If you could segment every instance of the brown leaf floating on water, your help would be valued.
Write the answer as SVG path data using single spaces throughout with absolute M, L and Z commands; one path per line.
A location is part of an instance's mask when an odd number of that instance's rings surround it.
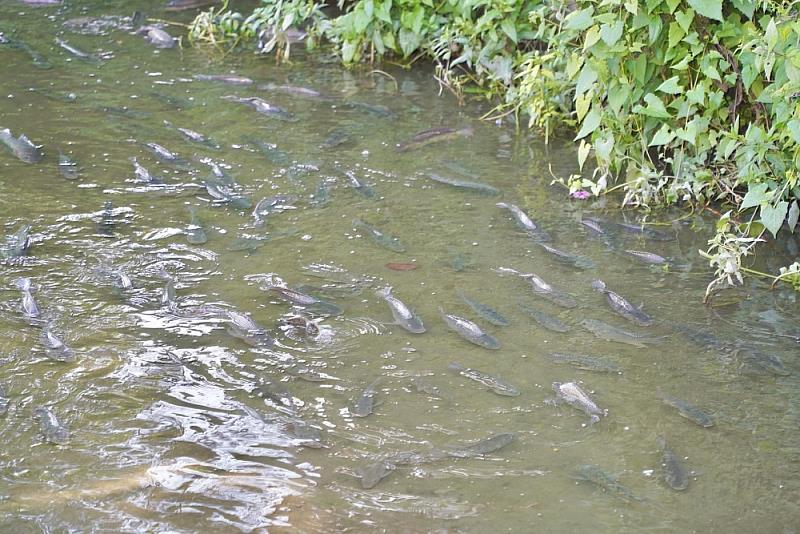
M 415 263 L 409 263 L 391 262 L 384 265 L 389 269 L 397 271 L 408 271 L 416 269 L 419 265 Z

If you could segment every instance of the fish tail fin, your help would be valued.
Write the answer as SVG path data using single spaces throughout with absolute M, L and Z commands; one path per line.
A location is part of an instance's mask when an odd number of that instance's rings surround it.
M 509 206 L 507 203 L 503 202 L 498 202 L 497 204 L 496 202 L 496 207 L 503 208 L 509 208 Z
M 386 286 L 386 287 L 376 290 L 375 294 L 379 297 L 382 298 L 387 298 L 391 296 L 392 288 L 392 286 Z
M 601 280 L 597 279 L 599 280 L 593 280 L 591 283 L 591 287 L 595 290 L 601 292 L 605 292 L 607 288 L 606 283 Z
M 32 283 L 30 278 L 19 278 L 16 282 L 16 287 L 22 291 L 31 291 L 32 287 Z

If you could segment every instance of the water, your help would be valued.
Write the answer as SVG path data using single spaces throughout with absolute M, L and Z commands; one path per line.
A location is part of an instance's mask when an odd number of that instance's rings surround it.
M 439 91 L 425 67 L 406 71 L 384 66 L 395 80 L 361 69 L 346 72 L 323 55 L 298 56 L 290 67 L 243 53 L 220 60 L 203 49 L 155 50 L 142 39 L 118 30 L 96 37 L 62 30 L 63 21 L 77 16 L 126 15 L 135 7 L 165 18 L 157 2 L 99 2 L 38 10 L 7 1 L 0 4 L 0 30 L 24 41 L 53 66 L 38 69 L 23 50 L 0 48 L 0 125 L 44 145 L 45 160 L 25 165 L 5 150 L 0 156 L 0 235 L 11 236 L 24 223 L 32 224 L 30 253 L 0 266 L 0 380 L 10 405 L 0 424 L 3 444 L 0 530 L 11 532 L 90 530 L 197 532 L 289 531 L 599 531 L 794 532 L 800 522 L 798 334 L 796 294 L 758 282 L 721 296 L 710 309 L 699 304 L 709 275 L 697 253 L 712 232 L 713 218 L 668 211 L 654 218 L 676 239 L 661 242 L 622 233 L 615 237 L 615 249 L 649 250 L 670 259 L 670 269 L 639 263 L 589 234 L 578 220 L 591 216 L 620 221 L 622 216 L 599 203 L 567 201 L 547 169 L 563 176 L 575 171 L 574 146 L 565 140 L 546 146 L 534 134 L 476 120 L 490 108 L 481 102 L 459 107 Z M 297 209 L 268 214 L 261 225 L 246 209 L 215 205 L 201 184 L 213 176 L 203 157 L 222 164 L 237 194 L 256 201 L 280 193 L 294 196 Z M 48 359 L 40 342 L 40 326 L 22 316 L 16 279 L 30 276 L 43 319 L 76 354 L 71 364 Z M 596 267 L 578 270 L 552 256 L 522 232 L 497 202 L 519 204 L 553 239 L 553 247 L 589 258 Z M 576 381 L 608 415 L 590 427 L 584 414 L 566 405 L 552 406 L 552 383 Z M 309 291 L 343 309 L 339 316 L 292 307 L 258 287 L 276 281 Z M 327 97 L 322 99 L 193 80 L 193 74 L 234 72 L 265 84 L 309 86 Z M 589 284 L 597 278 L 654 317 L 654 327 L 638 328 L 613 313 Z M 474 136 L 399 154 L 393 147 L 421 130 L 441 126 L 474 128 Z M 438 307 L 475 321 L 502 344 L 496 352 L 473 346 L 445 326 Z M 220 309 L 246 313 L 275 339 L 275 345 L 252 346 L 227 333 Z M 601 340 L 579 326 L 586 317 L 663 339 L 644 348 Z M 423 319 L 428 332 L 416 336 L 391 323 L 391 312 L 375 291 L 388 285 Z M 371 490 L 360 487 L 359 468 L 409 450 L 435 460 L 400 465 Z M 513 443 L 483 458 L 442 458 L 431 451 L 461 446 L 503 432 L 517 433 Z M 534 294 L 526 280 L 493 272 L 501 266 L 532 273 L 578 300 L 577 309 L 563 309 Z M 661 434 L 692 473 L 686 492 L 672 492 L 660 478 Z M 451 361 L 498 376 L 520 389 L 518 397 L 501 397 L 447 369 Z M 580 465 L 597 465 L 642 501 L 627 502 L 577 478 Z M 659 389 L 713 414 L 716 426 L 701 429 L 658 399 Z M 70 429 L 66 446 L 46 443 L 33 411 L 45 405 Z M 604 357 L 623 371 L 597 373 L 550 360 L 551 351 Z M 738 346 L 780 356 L 789 375 L 760 374 L 734 351 Z M 774 269 L 798 256 L 792 237 L 760 249 L 760 267 Z M 293 114 L 297 122 L 279 121 L 221 96 L 259 96 Z M 357 217 L 400 239 L 407 252 L 392 252 L 351 226 Z M 491 185 L 502 193 L 493 197 L 431 181 L 424 172 Z M 479 317 L 459 298 L 459 291 L 503 314 L 511 324 L 497 328 Z M 568 333 L 546 331 L 519 307 L 520 300 L 570 325 Z M 83 51 L 114 55 L 96 64 L 72 58 L 52 41 L 56 34 Z M 353 401 L 377 378 L 373 415 L 353 417 Z M 194 206 L 209 240 L 192 246 L 184 233 L 192 218 L 188 208 Z M 162 163 L 143 145 L 158 142 L 188 162 L 183 167 Z M 57 167 L 59 149 L 80 165 L 79 180 L 65 180 Z M 177 126 L 206 134 L 220 149 L 185 141 Z M 136 183 L 131 157 L 165 184 Z M 279 328 L 280 320 L 301 313 L 317 328 Z M 176 302 L 161 302 L 167 279 L 173 280 Z M 267 154 L 245 140 L 251 137 L 276 146 Z M 386 263 L 415 263 L 414 270 L 393 270 Z M 417 391 L 420 377 L 439 398 Z M 344 143 L 320 149 L 332 134 Z M 169 14 L 169 19 L 189 22 L 191 14 Z M 367 187 L 354 188 L 349 172 Z

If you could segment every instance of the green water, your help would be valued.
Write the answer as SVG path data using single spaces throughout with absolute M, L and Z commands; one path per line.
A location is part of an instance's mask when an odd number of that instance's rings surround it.
M 5 149 L 0 155 L 0 235 L 4 239 L 25 223 L 32 225 L 29 254 L 0 263 L 0 380 L 11 405 L 1 420 L 0 531 L 234 532 L 240 531 L 533 532 L 795 532 L 800 521 L 800 424 L 796 293 L 753 282 L 705 308 L 700 302 L 710 275 L 697 252 L 710 236 L 714 220 L 678 211 L 652 216 L 669 242 L 611 231 L 609 246 L 578 223 L 584 217 L 623 221 L 622 214 L 591 202 L 571 201 L 550 179 L 576 171 L 574 146 L 566 140 L 545 145 L 535 134 L 477 119 L 491 107 L 483 102 L 459 107 L 424 69 L 381 67 L 395 79 L 365 70 L 344 71 L 323 54 L 297 56 L 290 67 L 244 53 L 226 57 L 188 48 L 156 51 L 141 38 L 120 30 L 97 36 L 65 31 L 61 23 L 76 16 L 125 15 L 137 7 L 154 16 L 189 22 L 192 14 L 164 14 L 155 2 L 70 2 L 66 7 L 35 9 L 7 0 L 0 3 L 0 31 L 28 44 L 53 66 L 40 70 L 22 50 L 0 45 L 0 125 L 43 145 L 44 161 L 25 165 Z M 360 487 L 358 468 L 399 452 L 447 449 L 503 432 L 516 432 L 515 442 L 482 458 L 447 458 L 400 466 L 371 490 Z M 281 193 L 295 196 L 292 209 L 269 215 L 261 228 L 247 210 L 214 204 L 202 184 L 212 176 L 204 157 L 224 165 L 238 192 L 254 200 Z M 53 361 L 43 353 L 39 326 L 23 318 L 16 281 L 29 276 L 42 315 L 78 356 L 72 364 Z M 270 276 L 291 286 L 321 285 L 342 315 L 312 316 L 258 288 Z M 596 267 L 580 271 L 557 261 L 517 227 L 500 201 L 519 205 L 553 237 L 552 246 L 590 258 Z M 248 314 L 277 339 L 273 348 L 251 347 L 227 333 L 222 320 L 201 313 L 211 304 Z M 551 405 L 552 382 L 577 381 L 608 414 L 591 427 L 587 415 L 565 404 Z M 325 95 L 322 99 L 194 80 L 192 75 L 234 73 L 265 83 L 310 87 Z M 589 283 L 597 278 L 654 317 L 654 326 L 638 327 L 613 313 Z M 446 327 L 437 308 L 475 321 L 502 344 L 493 352 L 468 343 Z M 494 272 L 500 266 L 533 273 L 577 299 L 577 308 L 563 309 L 535 295 L 523 279 Z M 579 325 L 587 317 L 662 339 L 644 348 L 599 339 Z M 374 292 L 387 285 L 423 319 L 427 332 L 416 336 L 393 324 L 390 309 Z M 658 437 L 663 435 L 691 473 L 688 490 L 675 492 L 662 481 Z M 443 126 L 474 128 L 473 136 L 400 153 L 394 147 L 421 130 Z M 498 376 L 517 386 L 519 397 L 499 396 L 447 369 L 452 361 Z M 581 465 L 596 464 L 642 501 L 628 502 L 575 478 Z M 621 374 L 585 371 L 547 360 L 551 351 L 603 356 L 623 369 Z M 46 405 L 71 429 L 67 445 L 46 444 L 33 413 Z M 698 427 L 658 399 L 659 390 L 701 407 L 716 419 L 712 428 Z M 761 248 L 758 268 L 775 269 L 797 257 L 797 242 L 791 239 Z M 278 121 L 221 96 L 258 96 L 293 113 L 296 122 Z M 405 253 L 382 249 L 351 224 L 358 217 L 401 240 Z M 318 321 L 318 336 L 287 336 L 277 326 L 281 317 L 299 313 Z M 781 376 L 758 371 L 741 356 L 753 348 L 780 357 L 788 372 Z M 431 181 L 426 172 L 492 185 L 502 194 L 488 197 Z M 557 317 L 572 328 L 564 334 L 543 329 L 517 305 L 519 301 Z M 499 311 L 511 324 L 492 327 L 459 298 L 459 292 Z M 374 414 L 354 418 L 351 404 L 377 377 Z M 73 58 L 52 42 L 55 35 L 89 53 L 112 52 L 97 65 Z M 669 269 L 644 265 L 618 253 L 625 248 L 654 252 L 671 260 Z M 303 446 L 289 426 L 301 420 L 322 432 L 322 448 Z M 188 207 L 195 207 L 209 238 L 202 246 L 187 243 Z M 159 161 L 142 145 L 156 141 L 189 162 L 183 170 Z M 59 149 L 80 164 L 80 179 L 66 181 L 56 169 Z M 164 180 L 165 187 L 136 184 L 130 157 Z M 201 131 L 221 147 L 214 149 L 184 141 L 173 126 Z M 161 295 L 167 277 L 176 284 L 177 308 L 162 306 Z M 331 132 L 345 132 L 351 141 L 334 148 L 320 147 Z M 268 159 L 250 140 L 275 144 L 285 155 Z M 440 389 L 441 400 L 415 390 L 419 376 Z M 347 178 L 349 171 L 372 187 L 373 197 L 362 196 Z M 266 238 L 254 250 L 233 250 L 239 237 Z M 107 201 L 114 205 L 110 232 L 97 226 Z M 324 375 L 318 383 L 300 379 L 296 369 L 305 365 Z M 134 288 L 116 289 L 109 269 L 127 274 Z M 682 334 L 687 326 L 718 338 L 704 343 Z M 285 393 L 263 397 L 264 380 L 278 384 Z M 345 270 L 320 279 L 317 264 Z M 392 262 L 418 265 L 407 272 L 386 268 Z M 327 204 L 316 195 L 320 182 L 330 188 Z

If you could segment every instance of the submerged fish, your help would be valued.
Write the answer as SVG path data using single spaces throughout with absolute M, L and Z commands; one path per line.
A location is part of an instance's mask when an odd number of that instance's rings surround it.
M 525 311 L 529 315 L 541 326 L 549 330 L 560 333 L 564 333 L 570 331 L 571 327 L 566 324 L 556 317 L 550 315 L 541 311 L 534 307 L 520 301 L 518 303 L 519 307 Z
M 40 149 L 41 147 L 32 143 L 26 135 L 22 134 L 18 137 L 14 137 L 9 128 L 0 129 L 0 139 L 12 152 L 17 158 L 26 163 L 36 163 L 42 160 L 43 155 Z
M 538 244 L 558 261 L 565 264 L 570 265 L 578 269 L 591 269 L 595 266 L 592 260 L 583 256 L 570 253 L 557 249 L 546 244 L 539 242 Z
M 319 148 L 326 149 L 333 149 L 352 142 L 353 140 L 349 133 L 341 128 L 337 128 L 330 131 L 323 141 L 320 143 Z
M 428 173 L 428 176 L 431 180 L 458 188 L 465 189 L 488 195 L 497 195 L 501 192 L 499 190 L 487 184 L 479 182 L 461 180 L 459 179 L 447 177 L 432 173 Z
M 40 339 L 45 351 L 45 353 L 51 360 L 62 362 L 71 362 L 75 360 L 75 355 L 72 349 L 65 344 L 49 327 L 45 327 L 40 335 Z
M 628 223 L 618 223 L 604 220 L 592 217 L 587 219 L 596 226 L 607 228 L 615 228 L 620 229 L 626 232 L 641 235 L 650 239 L 661 241 L 666 241 L 671 240 L 674 238 L 663 232 L 646 227 L 643 225 L 636 225 Z
M 40 427 L 46 441 L 54 444 L 63 445 L 69 441 L 70 435 L 69 430 L 58 419 L 50 409 L 43 407 L 38 407 L 34 410 L 34 414 L 39 420 Z
M 354 402 L 351 412 L 355 417 L 367 417 L 372 413 L 375 406 L 375 400 L 374 398 L 377 392 L 377 386 L 381 380 L 381 376 L 379 378 L 372 382 L 368 387 L 364 389 Z
M 593 424 L 600 421 L 600 416 L 607 415 L 606 411 L 599 408 L 596 404 L 576 383 L 572 382 L 564 383 L 555 382 L 551 385 L 556 394 L 555 403 L 565 402 L 589 415 L 591 424 Z
M 786 368 L 782 360 L 776 354 L 768 354 L 760 351 L 746 350 L 740 350 L 737 354 L 740 364 L 740 370 L 745 374 L 771 374 L 777 376 L 787 376 L 791 375 L 791 371 Z
M 396 148 L 398 152 L 404 152 L 424 147 L 431 144 L 452 140 L 461 137 L 471 137 L 475 131 L 469 127 L 459 129 L 448 127 L 438 127 L 425 130 L 416 134 L 406 141 L 398 144 Z
M 504 316 L 492 308 L 468 297 L 461 292 L 457 293 L 461 299 L 480 316 L 492 324 L 498 326 L 508 326 L 510 323 Z
M 597 466 L 587 464 L 580 467 L 578 471 L 578 477 L 582 480 L 590 482 L 611 493 L 625 501 L 630 502 L 635 501 L 640 502 L 644 499 L 637 497 L 627 488 L 619 483 L 616 479 L 605 472 Z
M 145 40 L 157 48 L 163 49 L 175 47 L 175 39 L 170 34 L 160 27 L 153 25 L 147 25 L 139 28 L 135 33 L 138 35 L 144 35 Z
M 9 37 L 0 32 L 0 45 L 5 45 L 22 51 L 30 57 L 34 66 L 44 70 L 51 69 L 52 65 L 40 54 L 34 50 L 25 42 L 15 39 Z
M 30 278 L 21 278 L 16 281 L 16 286 L 22 293 L 22 311 L 26 318 L 38 318 L 41 314 L 38 306 L 32 294 L 32 283 Z
M 449 364 L 449 368 L 464 377 L 477 382 L 491 390 L 498 395 L 515 397 L 520 395 L 519 391 L 516 387 L 499 377 L 481 372 L 475 369 L 467 368 L 460 364 L 454 362 Z
M 58 169 L 63 177 L 68 180 L 76 180 L 79 176 L 78 164 L 68 156 L 59 151 Z
M 273 213 L 280 213 L 284 211 L 298 209 L 293 204 L 296 199 L 294 196 L 285 194 L 278 194 L 273 196 L 267 197 L 259 201 L 255 206 L 252 213 L 257 226 L 263 225 L 265 217 Z
M 185 230 L 185 234 L 188 242 L 194 245 L 200 245 L 206 243 L 208 239 L 201 220 L 195 207 L 191 206 L 188 209 L 190 216 L 190 221 Z
M 345 175 L 352 186 L 352 188 L 362 196 L 366 198 L 372 198 L 376 195 L 373 187 L 358 177 L 354 172 L 350 171 L 346 171 Z
M 227 95 L 220 98 L 227 100 L 248 105 L 257 111 L 258 113 L 284 121 L 289 122 L 296 122 L 298 119 L 292 114 L 286 110 L 278 106 L 272 104 L 258 97 L 240 97 L 233 95 Z
M 291 95 L 316 99 L 322 97 L 321 93 L 315 90 L 305 87 L 289 85 L 279 85 L 270 83 L 257 86 L 257 90 L 280 92 Z
M 503 267 L 492 269 L 499 274 L 513 274 L 529 281 L 534 292 L 543 298 L 557 305 L 567 308 L 573 308 L 577 306 L 577 303 L 573 297 L 566 293 L 553 287 L 542 279 L 537 275 L 533 273 L 522 273 L 514 269 Z
M 91 54 L 82 51 L 71 45 L 65 41 L 59 38 L 56 38 L 55 41 L 60 47 L 68 52 L 75 57 L 86 61 L 95 62 L 99 61 L 99 58 Z
M 500 344 L 498 340 L 489 334 L 485 333 L 478 325 L 464 318 L 458 316 L 447 314 L 440 306 L 439 310 L 444 320 L 449 327 L 463 338 L 472 343 L 487 349 L 495 350 L 500 348 Z
M 224 204 L 236 209 L 242 210 L 252 208 L 252 200 L 248 196 L 236 193 L 229 187 L 222 183 L 208 180 L 204 184 L 208 194 L 212 197 L 214 202 L 218 204 Z
M 442 392 L 440 387 L 435 385 L 426 379 L 422 377 L 418 377 L 414 379 L 413 378 L 412 382 L 416 390 L 417 391 L 436 398 L 445 399 L 449 397 Z
M 6 237 L 4 243 L 0 244 L 0 258 L 17 258 L 25 256 L 30 247 L 30 237 L 29 235 L 31 226 L 24 223 L 16 233 Z
M 406 250 L 398 238 L 386 233 L 374 226 L 366 222 L 359 218 L 357 218 L 352 221 L 353 228 L 365 231 L 374 242 L 381 246 L 394 252 L 401 253 Z
M 396 469 L 395 465 L 385 460 L 380 460 L 357 468 L 356 472 L 360 478 L 362 488 L 366 489 L 370 489 L 376 486 L 379 482 L 390 474 Z
M 283 166 L 289 164 L 291 160 L 288 153 L 278 148 L 276 144 L 265 141 L 252 136 L 247 136 L 242 138 L 247 143 L 257 147 L 260 152 L 266 156 L 268 160 L 276 165 Z
M 508 445 L 514 441 L 516 437 L 516 433 L 512 432 L 494 434 L 487 438 L 448 450 L 447 453 L 449 456 L 461 458 L 479 456 L 496 451 Z
M 177 154 L 154 142 L 149 142 L 143 145 L 160 160 L 166 163 L 181 165 L 185 165 L 187 162 L 181 159 Z
M 252 346 L 259 347 L 269 347 L 274 344 L 274 340 L 269 334 L 266 329 L 259 325 L 250 317 L 239 312 L 228 310 L 226 316 L 228 323 L 227 331 L 230 335 L 239 339 Z
M 664 480 L 671 489 L 678 491 L 682 491 L 687 489 L 689 484 L 689 476 L 681 460 L 666 443 L 666 439 L 662 436 L 658 437 L 657 442 L 662 451 L 661 463 L 662 467 Z
M 629 249 L 626 249 L 621 252 L 628 256 L 636 259 L 644 263 L 658 265 L 667 263 L 667 260 L 663 257 L 659 255 L 649 252 Z
M 707 428 L 714 426 L 714 420 L 711 415 L 696 407 L 676 397 L 670 395 L 658 390 L 658 397 L 666 404 L 678 410 L 679 414 L 700 426 Z
M 215 4 L 219 3 L 219 0 L 169 0 L 164 7 L 164 11 L 180 11 L 215 5 Z
M 531 232 L 536 232 L 539 228 L 522 209 L 515 205 L 502 202 L 498 202 L 495 206 L 502 208 L 508 209 L 512 214 L 517 225 L 524 230 Z
M 181 135 L 185 139 L 189 141 L 209 147 L 214 148 L 218 148 L 218 145 L 211 140 L 203 134 L 187 128 L 177 127 L 176 129 Z
M 150 173 L 146 168 L 139 164 L 136 157 L 131 157 L 130 160 L 134 166 L 134 173 L 137 182 L 145 184 L 159 184 L 163 183 L 163 179 L 155 176 Z
M 641 326 L 651 326 L 654 320 L 640 308 L 634 306 L 624 298 L 615 292 L 608 289 L 607 285 L 602 280 L 594 280 L 591 284 L 592 288 L 599 292 L 605 294 L 607 302 L 613 311 L 632 322 Z
M 426 331 L 425 327 L 421 319 L 409 308 L 401 301 L 393 296 L 391 292 L 393 287 L 388 286 L 375 292 L 377 296 L 384 299 L 387 303 L 397 324 L 408 331 L 414 333 L 420 334 Z
M 319 328 L 316 322 L 300 315 L 293 315 L 288 317 L 282 317 L 279 321 L 279 328 L 285 333 L 299 334 L 304 337 L 309 336 L 313 337 L 319 335 Z
M 339 315 L 343 312 L 340 307 L 334 304 L 320 299 L 311 295 L 306 294 L 286 287 L 273 285 L 267 285 L 260 288 L 266 291 L 271 292 L 283 300 L 287 301 L 297 306 L 304 307 L 306 310 L 318 313 L 332 315 Z
M 219 75 L 197 74 L 193 78 L 200 81 L 212 81 L 226 83 L 234 85 L 249 85 L 255 83 L 252 79 L 240 76 L 232 75 Z
M 592 319 L 583 319 L 580 324 L 587 330 L 591 332 L 601 339 L 627 344 L 640 348 L 645 348 L 647 344 L 651 344 L 660 343 L 661 338 L 655 338 L 624 330 L 598 320 Z
M 582 370 L 599 372 L 620 373 L 622 372 L 620 367 L 614 363 L 600 358 L 586 355 L 576 354 L 570 354 L 553 352 L 547 356 L 548 360 L 555 363 L 564 363 L 572 365 Z

